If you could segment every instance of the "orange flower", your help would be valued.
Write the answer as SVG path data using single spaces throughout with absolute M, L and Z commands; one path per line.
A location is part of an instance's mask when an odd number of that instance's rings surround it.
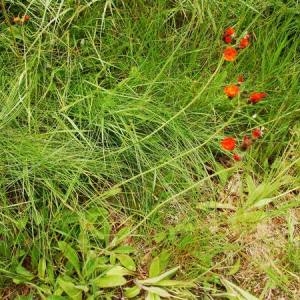
M 251 146 L 252 142 L 252 139 L 248 136 L 246 134 L 243 138 L 243 141 L 241 147 L 242 150 L 246 150 Z
M 235 149 L 236 145 L 236 140 L 232 137 L 225 137 L 227 138 L 223 138 L 220 143 L 221 147 L 225 150 L 232 151 Z
M 24 15 L 24 16 L 20 18 L 19 16 L 13 18 L 13 23 L 20 25 L 22 25 L 28 21 L 29 21 L 30 17 L 29 15 Z
M 239 43 L 239 48 L 242 49 L 243 49 L 249 46 L 250 42 L 250 36 L 251 35 L 247 34 L 242 38 L 241 39 Z
M 257 139 L 261 137 L 262 136 L 262 132 L 259 128 L 255 128 L 252 132 L 252 137 L 255 139 Z
M 18 17 L 13 17 L 13 23 L 17 24 L 21 22 L 21 18 L 17 16 Z
M 250 94 L 249 99 L 250 103 L 255 104 L 259 102 L 267 96 L 268 95 L 264 92 L 254 92 Z
M 235 161 L 241 161 L 242 159 L 242 158 L 239 154 L 235 153 L 234 152 L 233 156 L 232 156 Z
M 223 37 L 223 41 L 227 44 L 228 44 L 232 42 L 232 37 L 229 35 L 224 35 Z
M 29 15 L 25 15 L 23 16 L 24 22 L 29 21 L 30 17 Z
M 231 84 L 231 85 L 226 86 L 224 89 L 224 93 L 231 99 L 238 95 L 240 91 L 239 87 L 236 85 Z
M 239 85 L 243 83 L 245 80 L 243 75 L 239 75 L 237 79 Z
M 236 49 L 232 47 L 228 47 L 224 50 L 223 55 L 223 56 L 226 61 L 230 61 L 230 62 L 234 61 L 238 53 Z
M 229 28 L 225 29 L 224 34 L 224 36 L 231 36 L 235 34 L 235 29 L 232 27 L 227 27 Z
M 224 32 L 223 37 L 223 41 L 228 44 L 232 42 L 232 38 L 234 37 L 235 33 L 235 29 L 232 27 L 228 27 Z

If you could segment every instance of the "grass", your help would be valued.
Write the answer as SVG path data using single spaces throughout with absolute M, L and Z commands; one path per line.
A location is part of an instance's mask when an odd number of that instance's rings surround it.
M 0 120 L 0 294 L 2 299 L 126 299 L 137 289 L 142 291 L 136 299 L 177 296 L 181 299 L 296 299 L 300 298 L 299 231 L 300 226 L 299 93 L 299 2 L 292 0 L 211 1 L 123 0 L 91 1 L 7 1 L 1 1 L 0 22 L 0 91 L 1 95 Z M 242 162 L 233 162 L 228 152 L 221 150 L 219 143 L 223 136 L 231 135 L 240 140 L 255 127 L 265 127 L 264 135 L 246 152 Z M 235 26 L 239 38 L 247 31 L 252 33 L 251 46 L 241 52 L 234 63 L 223 62 L 222 55 L 224 44 L 221 39 L 224 27 Z M 246 105 L 242 93 L 239 99 L 228 100 L 222 91 L 224 86 L 235 81 L 240 73 L 247 79 L 243 85 L 245 91 L 266 91 L 269 97 L 255 105 Z M 171 275 L 175 280 L 162 290 L 142 280 L 160 275 L 178 266 Z M 31 19 L 22 26 L 11 23 L 12 16 L 28 14 Z M 103 278 L 112 285 L 104 288 Z

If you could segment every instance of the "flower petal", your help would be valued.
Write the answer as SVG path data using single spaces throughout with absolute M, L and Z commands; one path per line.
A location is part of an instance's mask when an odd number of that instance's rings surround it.
M 235 149 L 236 145 L 236 140 L 232 137 L 226 137 L 222 139 L 220 143 L 221 147 L 225 150 L 229 151 L 233 151 Z
M 232 47 L 228 47 L 224 50 L 223 54 L 224 60 L 229 61 L 230 61 L 230 62 L 235 60 L 238 53 L 236 49 Z

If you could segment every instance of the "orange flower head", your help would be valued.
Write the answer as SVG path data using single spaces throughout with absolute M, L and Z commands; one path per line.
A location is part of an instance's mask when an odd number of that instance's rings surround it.
M 229 28 L 225 29 L 224 34 L 224 36 L 231 36 L 235 34 L 235 29 L 232 27 L 227 27 Z
M 226 137 L 222 139 L 220 143 L 221 147 L 225 150 L 229 151 L 233 151 L 235 149 L 236 145 L 236 140 L 232 137 Z
M 243 83 L 245 80 L 245 79 L 243 75 L 239 75 L 237 79 L 239 85 Z
M 253 139 L 257 139 L 261 137 L 262 136 L 262 132 L 261 129 L 257 128 L 256 128 L 252 131 L 252 135 Z
M 236 85 L 230 84 L 232 85 L 229 85 L 224 88 L 224 92 L 228 97 L 229 98 L 231 99 L 238 95 L 240 91 L 239 87 Z
M 21 22 L 21 19 L 18 15 L 17 17 L 13 17 L 13 23 L 17 24 Z
M 233 156 L 232 156 L 235 161 L 241 161 L 242 159 L 242 158 L 239 154 L 235 153 L 234 152 Z
M 29 15 L 24 15 L 23 20 L 24 18 L 24 22 L 29 21 L 30 17 Z
M 242 49 L 247 48 L 249 46 L 250 42 L 250 37 L 248 34 L 242 38 L 241 39 L 239 43 L 239 48 Z
M 243 139 L 241 147 L 242 150 L 247 150 L 252 144 L 252 139 L 247 135 L 246 134 L 243 138 Z
M 232 37 L 229 35 L 225 35 L 223 36 L 223 40 L 226 44 L 230 44 L 232 41 Z
M 268 95 L 264 92 L 254 92 L 250 94 L 249 99 L 250 103 L 255 104 L 259 102 L 267 96 Z
M 223 54 L 224 60 L 229 61 L 231 62 L 235 60 L 238 53 L 236 49 L 232 47 L 228 47 L 224 50 Z

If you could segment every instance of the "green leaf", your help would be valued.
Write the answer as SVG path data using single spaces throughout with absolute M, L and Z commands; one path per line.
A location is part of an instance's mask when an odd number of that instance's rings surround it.
M 269 204 L 275 200 L 277 198 L 275 197 L 271 198 L 265 198 L 258 201 L 253 204 L 250 208 L 251 209 L 256 208 L 260 208 L 265 206 Z
M 196 208 L 204 210 L 207 209 L 225 209 L 229 210 L 236 211 L 236 207 L 230 204 L 226 203 L 222 203 L 215 201 L 204 201 L 206 202 L 202 202 L 197 205 Z
M 68 260 L 78 273 L 80 273 L 80 266 L 79 259 L 77 253 L 78 252 L 74 249 L 67 243 L 63 241 L 59 241 L 58 244 L 59 248 L 62 252 L 63 254 Z
M 118 248 L 114 249 L 114 253 L 119 254 L 130 254 L 136 251 L 135 250 L 133 247 L 126 245 L 122 245 L 124 246 L 119 246 Z
M 108 288 L 121 286 L 127 283 L 127 281 L 123 276 L 119 275 L 112 275 L 108 276 L 105 276 L 99 277 L 93 280 L 94 285 L 101 288 Z
M 167 232 L 160 232 L 156 234 L 154 238 L 154 241 L 157 243 L 159 243 L 166 239 L 167 234 L 165 233 Z
M 44 280 L 45 278 L 45 273 L 46 269 L 47 265 L 46 267 L 46 262 L 45 258 L 41 257 L 43 258 L 40 258 L 38 265 L 38 275 L 39 279 Z
M 46 271 L 47 275 L 45 279 L 45 281 L 51 284 L 52 285 L 54 285 L 55 279 L 54 270 L 52 265 L 50 264 L 49 264 L 45 267 L 47 268 Z
M 170 257 L 170 253 L 169 252 L 164 250 L 165 251 L 163 251 L 158 255 L 159 257 L 160 262 L 160 266 L 161 272 L 164 272 L 165 271 L 167 266 L 169 262 Z
M 115 253 L 111 253 L 110 258 L 109 256 L 110 260 L 110 264 L 112 265 L 115 265 L 116 263 L 116 254 Z
M 67 300 L 67 298 L 62 296 L 52 295 L 46 298 L 48 300 Z
M 90 277 L 92 273 L 96 270 L 98 265 L 97 260 L 97 258 L 92 257 L 88 259 L 84 265 L 83 270 L 83 272 L 82 270 L 84 276 L 88 278 L 89 277 Z
M 124 267 L 131 271 L 136 271 L 136 267 L 135 263 L 132 258 L 128 255 L 124 254 L 119 254 L 118 253 L 117 258 Z
M 148 292 L 146 297 L 145 300 L 160 300 L 161 299 L 160 296 L 154 293 Z
M 67 295 L 73 300 L 81 300 L 82 298 L 82 291 L 75 286 L 71 281 L 63 279 L 64 278 L 58 277 L 57 282 L 58 284 Z
M 78 241 L 79 247 L 82 253 L 87 254 L 88 251 L 90 247 L 89 239 L 88 236 L 84 230 L 81 230 L 78 237 Z
M 157 295 L 161 297 L 170 298 L 172 295 L 170 293 L 163 289 L 159 287 L 156 287 L 152 286 L 150 287 L 143 287 L 143 289 L 147 290 L 149 292 Z
M 132 273 L 132 272 L 125 268 L 121 266 L 114 266 L 106 272 L 107 277 L 108 276 L 115 275 L 120 275 L 122 276 L 127 275 L 131 275 Z
M 130 233 L 131 229 L 129 227 L 125 227 L 121 229 L 117 232 L 117 233 L 113 240 L 111 242 L 109 246 L 112 248 L 116 247 L 116 246 L 124 240 Z
M 248 292 L 242 289 L 231 282 L 225 279 L 222 279 L 221 281 L 226 288 L 228 292 L 238 300 L 257 300 L 259 299 L 252 295 Z
M 31 280 L 35 277 L 32 273 L 22 266 L 20 265 L 19 264 L 16 268 L 16 273 L 20 275 L 25 278 L 25 279 L 30 281 Z
M 238 258 L 234 265 L 233 265 L 228 273 L 228 275 L 233 275 L 237 273 L 240 268 L 240 258 Z
M 139 295 L 141 290 L 142 289 L 136 286 L 134 286 L 130 288 L 126 288 L 125 291 L 125 297 L 128 298 L 133 298 Z
M 85 212 L 85 217 L 89 222 L 94 223 L 96 222 L 98 218 L 102 219 L 107 217 L 108 213 L 104 208 L 98 207 L 93 207 L 89 209 Z
M 4 257 L 9 255 L 9 243 L 8 241 L 0 240 L 0 256 L 3 256 Z
M 157 286 L 172 287 L 192 288 L 197 286 L 192 282 L 185 281 L 171 280 L 165 279 L 167 280 L 162 280 L 154 284 Z
M 179 268 L 180 267 L 176 267 L 158 276 L 150 278 L 143 280 L 138 280 L 139 283 L 144 285 L 155 284 L 166 278 L 170 277 L 176 273 Z
M 160 261 L 158 256 L 154 258 L 151 263 L 149 269 L 149 275 L 150 279 L 152 277 L 158 276 L 161 272 L 160 263 Z

